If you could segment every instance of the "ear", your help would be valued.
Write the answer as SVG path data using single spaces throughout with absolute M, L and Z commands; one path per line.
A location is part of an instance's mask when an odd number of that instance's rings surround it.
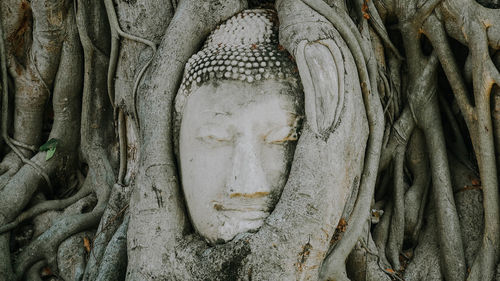
M 339 121 L 344 103 L 344 66 L 342 54 L 336 43 L 331 39 L 325 39 L 312 42 L 305 40 L 299 42 L 295 51 L 295 55 L 300 77 L 304 88 L 306 120 L 314 132 L 323 137 L 327 137 L 332 132 Z

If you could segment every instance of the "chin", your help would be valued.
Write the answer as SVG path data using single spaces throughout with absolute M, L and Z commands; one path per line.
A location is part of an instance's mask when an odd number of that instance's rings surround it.
M 250 232 L 250 233 L 257 232 L 264 223 L 265 218 L 260 219 L 255 219 L 249 220 L 235 219 L 228 221 L 222 222 L 213 232 L 209 233 L 200 233 L 207 241 L 210 245 L 221 244 L 226 243 L 232 240 L 239 234 Z

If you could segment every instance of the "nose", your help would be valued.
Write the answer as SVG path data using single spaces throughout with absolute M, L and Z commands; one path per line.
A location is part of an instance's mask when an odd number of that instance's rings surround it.
M 247 139 L 241 139 L 236 142 L 237 143 L 233 152 L 232 166 L 232 170 L 229 174 L 228 185 L 228 192 L 231 198 L 241 197 L 242 198 L 259 198 L 267 196 L 270 193 L 271 189 L 265 175 L 260 157 L 260 148 L 258 142 Z

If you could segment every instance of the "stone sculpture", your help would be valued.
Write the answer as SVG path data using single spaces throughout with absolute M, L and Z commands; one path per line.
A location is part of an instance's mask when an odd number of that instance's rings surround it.
M 303 113 L 303 93 L 291 59 L 285 49 L 278 50 L 277 26 L 273 23 L 277 21 L 277 14 L 271 10 L 258 9 L 245 11 L 230 19 L 211 34 L 203 48 L 188 61 L 182 85 L 176 99 L 175 128 L 178 139 L 178 154 L 184 194 L 191 219 L 196 230 L 211 243 L 229 241 L 237 234 L 258 229 L 273 209 L 287 180 Z

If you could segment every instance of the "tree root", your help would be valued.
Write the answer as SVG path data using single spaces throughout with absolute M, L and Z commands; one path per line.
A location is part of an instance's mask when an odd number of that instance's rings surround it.
M 90 228 L 97 225 L 104 209 L 105 203 L 100 202 L 92 212 L 79 215 L 70 216 L 62 219 L 57 222 L 48 230 L 31 243 L 20 255 L 15 264 L 16 279 L 20 279 L 29 266 L 42 259 L 46 259 L 50 267 L 53 271 L 57 272 L 57 253 L 55 249 L 57 249 L 60 243 L 70 236 L 74 234 Z
M 118 116 L 118 126 L 119 148 L 119 170 L 118 174 L 117 183 L 124 186 L 124 179 L 126 174 L 127 168 L 127 140 L 126 121 L 125 116 L 123 110 L 120 109 Z
M 14 280 L 14 275 L 11 263 L 10 246 L 10 233 L 3 233 L 5 234 L 0 234 L 0 272 L 2 273 L 0 276 L 0 280 L 3 281 L 7 281 Z
M 32 166 L 46 181 L 50 190 L 52 190 L 52 184 L 47 172 L 43 170 L 41 166 L 29 159 L 39 143 L 41 138 L 44 108 L 50 94 L 50 89 L 57 73 L 66 31 L 63 27 L 68 23 L 66 15 L 68 6 L 64 1 L 43 1 L 35 2 L 28 8 L 32 11 L 34 20 L 31 32 L 33 37 L 32 44 L 27 48 L 28 56 L 25 67 L 16 62 L 14 50 L 8 49 L 9 53 L 5 52 L 3 30 L 0 39 L 1 51 L 2 75 L 5 79 L 2 84 L 3 93 L 2 102 L 2 137 L 5 142 L 24 164 Z M 9 105 L 7 76 L 6 72 L 7 54 L 12 67 L 16 70 L 11 72 L 15 82 L 15 105 L 13 125 L 14 129 L 14 137 L 12 138 L 8 135 Z M 17 172 L 18 163 L 10 167 L 12 173 Z M 61 17 L 48 18 L 50 14 L 59 14 Z
M 431 15 L 424 24 L 426 34 L 433 45 L 444 71 L 451 86 L 457 102 L 471 134 L 471 137 L 474 147 L 477 147 L 475 139 L 476 126 L 474 110 L 469 100 L 466 86 L 464 80 L 460 75 L 460 71 L 455 59 L 453 58 L 452 53 L 443 24 L 437 19 L 435 15 Z
M 408 190 L 405 195 L 405 235 L 409 237 L 412 243 L 416 244 L 424 218 L 424 212 L 426 207 L 430 184 L 429 171 L 429 161 L 426 153 L 425 142 L 422 131 L 418 130 L 413 133 L 407 153 L 407 162 L 413 177 L 413 184 Z
M 399 10 L 391 12 L 397 15 L 401 24 L 404 42 L 410 42 L 410 39 L 419 38 L 419 30 L 427 35 L 437 54 L 452 88 L 459 106 L 468 128 L 479 165 L 485 196 L 484 206 L 487 220 L 483 242 L 483 249 L 478 256 L 469 276 L 469 280 L 492 279 L 500 244 L 498 237 L 492 235 L 499 232 L 498 185 L 496 162 L 490 112 L 490 94 L 492 85 L 500 80 L 500 73 L 494 66 L 489 55 L 488 45 L 498 49 L 498 22 L 492 19 L 493 10 L 482 8 L 472 1 L 465 0 L 456 2 L 452 1 L 444 1 L 439 7 L 445 20 L 439 19 L 437 14 L 417 16 L 423 8 L 411 2 L 409 8 L 391 7 Z M 448 230 L 439 232 L 446 279 L 455 280 L 463 280 L 466 274 L 453 277 L 457 272 L 464 272 L 464 260 L 460 257 L 462 252 L 456 244 L 460 239 L 453 235 L 459 228 L 456 223 L 455 208 L 450 192 L 449 169 L 440 119 L 437 123 L 431 116 L 440 117 L 437 102 L 433 101 L 419 110 L 427 110 L 427 113 L 413 113 L 424 130 L 431 157 L 431 162 L 435 192 L 439 192 L 436 182 L 444 178 L 445 193 L 434 194 L 437 211 L 436 215 L 440 226 L 447 224 L 451 226 Z M 467 64 L 472 73 L 475 107 L 470 103 L 464 79 L 459 75 L 460 71 L 447 40 L 447 33 L 469 47 L 470 53 Z M 420 69 L 424 58 L 419 47 L 405 45 L 410 72 Z M 460 131 L 454 123 L 449 110 L 445 107 L 445 112 L 449 117 L 456 138 L 461 139 Z M 446 26 L 446 31 L 443 22 L 455 21 L 461 28 L 462 34 Z M 458 151 L 463 150 L 465 145 L 459 141 L 456 145 Z M 424 4 L 432 8 L 438 2 L 430 1 Z M 453 220 L 443 218 L 447 212 L 452 216 Z M 448 244 L 455 238 L 455 246 Z M 413 15 L 416 6 L 419 12 Z M 409 96 L 411 106 L 413 96 Z M 419 120 L 423 117 L 430 120 Z M 418 76 L 410 73 L 410 77 Z
M 368 5 L 369 17 L 369 21 L 371 25 L 387 47 L 394 55 L 394 57 L 401 61 L 403 58 L 397 49 L 391 41 L 384 26 L 381 18 L 373 2 L 374 1 L 368 1 L 364 2 Z
M 413 258 L 404 273 L 404 280 L 409 281 L 442 281 L 443 279 L 441 271 L 441 266 L 438 240 L 435 227 L 436 224 L 435 211 L 432 206 L 426 213 L 427 223 L 425 224 L 420 237 L 418 245 L 414 251 Z
M 115 184 L 111 192 L 110 198 L 100 222 L 97 232 L 92 243 L 93 247 L 92 247 L 89 259 L 87 263 L 83 280 L 95 280 L 100 272 L 99 268 L 104 261 L 105 250 L 108 246 L 113 235 L 117 235 L 118 229 L 120 226 L 122 220 L 122 216 L 127 209 L 130 198 L 131 189 L 128 187 L 124 187 L 118 184 Z
M 60 279 L 66 280 L 70 281 L 71 280 L 81 281 L 83 276 L 84 271 L 88 253 L 86 251 L 85 241 L 93 237 L 93 229 L 88 231 L 80 232 L 67 238 L 58 246 L 57 255 L 57 268 Z
M 454 195 L 456 201 L 457 211 L 460 219 L 461 233 L 464 244 L 465 260 L 468 267 L 472 266 L 473 261 L 481 243 L 481 238 L 483 214 L 482 207 L 480 203 L 482 195 L 479 189 L 466 188 L 472 184 L 471 181 L 475 176 L 474 172 L 461 163 L 457 158 L 452 156 L 450 159 L 451 177 L 455 194 Z M 407 268 L 404 275 L 405 279 L 410 281 L 419 280 L 443 280 L 442 274 L 440 273 L 442 265 L 439 261 L 439 248 L 436 230 L 436 223 L 434 203 L 431 201 L 430 205 L 426 212 L 427 223 L 425 224 L 417 246 L 414 252 L 413 258 Z
M 498 181 L 493 134 L 493 128 L 491 114 L 491 100 L 490 96 L 492 87 L 495 82 L 500 86 L 499 72 L 493 64 L 488 52 L 487 37 L 485 27 L 473 21 L 466 30 L 469 35 L 471 40 L 470 47 L 472 56 L 473 68 L 473 84 L 477 118 L 478 147 L 475 151 L 478 159 L 479 168 L 484 197 L 483 198 L 485 225 L 482 247 L 471 269 L 469 280 L 490 280 L 494 277 L 496 265 L 498 261 L 498 254 L 500 250 L 500 238 L 497 236 L 500 231 L 500 219 Z
M 0 188 L 4 186 L 6 184 L 2 185 L 1 186 L 1 182 L 3 182 L 7 183 L 11 176 L 12 176 L 21 168 L 22 164 L 22 162 L 18 156 L 14 153 L 7 153 L 9 154 L 5 155 L 0 164 L 0 173 L 3 178 L 5 176 L 6 180 L 4 180 L 0 181 Z
M 91 193 L 91 190 L 87 184 L 79 190 L 76 194 L 68 198 L 57 200 L 48 200 L 34 206 L 20 214 L 15 220 L 7 224 L 0 226 L 0 233 L 10 231 L 26 220 L 33 218 L 41 213 L 46 212 L 52 210 L 59 210 L 63 209 L 72 204 Z
M 23 164 L 21 159 L 14 153 L 8 153 L 2 160 L 0 164 L 0 190 L 2 190 L 7 184 L 12 177 L 21 168 Z
M 104 253 L 102 261 L 99 268 L 99 274 L 95 280 L 98 281 L 102 281 L 123 280 L 125 276 L 127 265 L 127 250 L 126 235 L 128 226 L 129 218 L 128 214 L 124 219 L 122 223 L 115 233 L 112 238 L 109 242 Z
M 57 74 L 55 79 L 53 103 L 54 115 L 54 122 L 50 136 L 61 140 L 58 146 L 58 151 L 50 161 L 45 161 L 45 152 L 38 153 L 30 160 L 43 167 L 43 171 L 48 175 L 52 175 L 57 171 L 64 171 L 71 168 L 71 165 L 61 167 L 63 160 L 71 162 L 75 154 L 77 141 L 78 132 L 73 131 L 78 128 L 80 110 L 79 109 L 79 97 L 81 76 L 79 58 L 79 49 L 74 37 L 75 33 L 71 33 L 72 29 L 68 29 L 68 33 L 63 48 L 63 53 Z M 0 192 L 0 200 L 2 207 L 0 211 L 0 226 L 13 220 L 27 204 L 34 193 L 42 183 L 42 179 L 37 171 L 31 165 L 24 165 L 17 173 L 13 175 L 7 184 Z M 2 234 L 0 238 L 0 260 L 1 272 L 6 276 L 7 280 L 14 280 L 13 271 L 11 265 L 10 250 L 8 246 L 8 240 L 9 234 Z M 70 23 L 73 18 L 70 12 L 66 20 Z M 5 70 L 1 73 L 5 74 Z
M 449 166 L 446 151 L 446 147 L 440 117 L 438 101 L 436 96 L 436 89 L 427 89 L 424 85 L 424 91 L 428 91 L 427 95 L 431 96 L 427 98 L 421 97 L 415 99 L 423 99 L 413 106 L 420 108 L 416 114 L 419 125 L 423 130 L 430 153 L 430 161 L 433 185 L 433 196 L 436 208 L 436 217 L 438 224 L 438 235 L 440 243 L 441 257 L 443 260 L 444 274 L 448 280 L 465 280 L 465 259 L 463 255 L 463 245 L 461 237 L 455 234 L 460 232 L 460 227 L 453 196 Z M 437 58 L 433 55 L 429 60 L 428 64 L 421 77 L 426 77 L 428 82 L 432 85 L 436 85 L 436 81 L 434 76 L 437 66 Z M 412 94 L 418 95 L 418 88 L 416 91 Z M 426 105 L 425 99 L 430 99 Z
M 91 165 L 86 183 L 91 181 L 92 188 L 97 195 L 99 202 L 92 212 L 64 217 L 32 242 L 18 257 L 15 268 L 16 278 L 20 278 L 28 267 L 35 262 L 42 259 L 46 259 L 53 270 L 57 273 L 56 254 L 57 246 L 69 236 L 97 224 L 106 206 L 109 195 L 109 190 L 108 186 L 109 178 L 113 178 L 113 174 L 106 162 L 91 157 L 95 155 L 105 155 L 105 153 L 90 153 L 86 150 L 87 155 L 98 165 Z M 64 45 L 60 68 L 57 74 L 65 77 L 56 78 L 53 103 L 54 111 L 54 124 L 52 129 L 51 136 L 67 135 L 69 130 L 65 126 L 77 129 L 79 124 L 80 104 L 79 94 L 81 89 L 81 62 L 80 51 L 77 39 L 77 33 L 73 15 L 71 12 L 68 20 L 72 20 L 69 36 L 67 36 L 68 41 Z M 78 143 L 77 139 L 72 140 L 79 135 L 75 133 L 70 137 L 62 138 L 58 147 L 58 153 L 55 157 L 62 157 L 69 149 L 73 154 L 76 149 L 72 146 Z M 89 109 L 89 94 L 84 97 L 84 108 Z M 56 161 L 48 161 L 44 164 L 50 167 L 55 166 Z M 84 85 L 84 92 L 89 93 L 89 87 Z M 84 118 L 88 117 L 88 110 L 84 111 Z M 100 122 L 105 122 L 106 118 L 97 118 Z M 83 144 L 88 144 L 88 141 L 98 142 L 90 138 Z M 83 133 L 87 132 L 88 127 L 83 126 Z M 83 123 L 90 127 L 94 122 Z M 24 179 L 31 179 L 24 174 Z M 14 177 L 18 176 L 25 166 Z M 99 110 L 95 114 L 100 117 Z M 87 71 L 84 78 L 88 79 Z M 98 106 L 91 109 L 102 108 Z M 38 154 L 37 160 L 42 156 Z M 33 190 L 31 186 L 27 191 Z M 19 193 L 19 187 L 15 193 Z M 89 135 L 95 137 L 94 133 Z M 67 46 L 68 50 L 64 51 Z
M 500 73 L 495 67 L 489 55 L 488 44 L 490 35 L 489 31 L 498 27 L 486 29 L 482 22 L 485 10 L 474 10 L 469 8 L 462 10 L 471 17 L 464 17 L 467 21 L 462 22 L 471 54 L 472 74 L 475 108 L 467 100 L 464 82 L 457 75 L 457 66 L 451 54 L 443 26 L 440 21 L 431 17 L 425 26 L 430 39 L 437 51 L 444 69 L 452 86 L 456 98 L 467 124 L 479 165 L 480 174 L 484 193 L 485 229 L 482 249 L 479 254 L 469 276 L 469 280 L 491 280 L 494 274 L 495 266 L 498 260 L 500 241 L 495 233 L 500 231 L 499 221 L 500 217 L 499 204 L 498 183 L 493 134 L 493 130 L 490 107 L 490 96 L 493 83 L 500 83 Z
M 382 264 L 389 266 L 390 264 L 386 256 L 386 247 L 388 239 L 389 233 L 390 224 L 392 216 L 393 208 L 393 204 L 390 200 L 385 206 L 383 215 L 379 222 L 376 226 L 373 232 L 373 239 L 378 251 L 379 256 Z
M 399 256 L 402 251 L 404 234 L 405 220 L 405 209 L 404 202 L 405 191 L 404 174 L 403 176 L 404 168 L 404 163 L 406 146 L 402 146 L 396 151 L 394 170 L 394 179 L 393 200 L 394 208 L 391 219 L 387 248 L 388 259 L 396 270 L 400 270 L 401 266 L 399 260 Z
M 345 271 L 345 260 L 361 234 L 364 223 L 370 215 L 369 208 L 373 196 L 376 178 L 376 173 L 372 172 L 378 170 L 378 167 L 384 129 L 383 112 L 376 85 L 377 75 L 376 63 L 371 48 L 366 45 L 355 25 L 344 11 L 337 11 L 330 7 L 325 3 L 321 1 L 309 0 L 303 0 L 303 2 L 330 21 L 339 32 L 351 51 L 355 60 L 360 79 L 364 102 L 369 124 L 369 136 L 364 168 L 361 178 L 360 190 L 351 219 L 352 222 L 343 237 L 329 256 L 325 258 L 320 275 L 321 280 L 331 279 L 338 280 L 348 280 Z M 369 31 L 366 27 L 365 32 Z
M 419 127 L 423 130 L 430 155 L 430 160 L 433 185 L 433 196 L 437 210 L 436 214 L 439 230 L 438 234 L 440 243 L 441 255 L 443 262 L 443 271 L 447 280 L 465 280 L 465 260 L 463 254 L 463 246 L 461 237 L 455 234 L 461 230 L 453 198 L 450 175 L 442 126 L 439 110 L 438 100 L 436 96 L 437 88 L 437 59 L 435 53 L 426 58 L 420 46 L 410 43 L 416 38 L 421 38 L 419 30 L 435 6 L 440 1 L 430 1 L 425 4 L 426 8 L 419 8 L 417 13 L 415 10 L 417 6 L 416 2 L 411 2 L 408 9 L 402 9 L 397 11 L 405 49 L 408 57 L 409 83 L 408 90 L 408 100 L 413 118 Z
M 3 207 L 0 210 L 0 224 L 3 224 L 13 220 L 17 214 L 19 214 L 34 193 L 42 183 L 42 179 L 38 174 L 31 166 L 25 165 L 17 172 L 1 192 L 0 190 L 0 205 Z M 11 264 L 10 263 L 9 247 L 0 250 L 0 261 Z M 45 162 L 46 170 L 52 173 L 56 168 L 55 162 Z M 40 153 L 34 157 L 34 160 L 40 163 L 43 163 L 45 156 Z M 0 235 L 0 240 L 8 238 L 8 234 Z M 4 241 L 0 241 L 0 245 L 4 242 L 8 245 L 8 241 Z
M 396 152 L 401 145 L 406 146 L 406 144 L 409 140 L 416 126 L 416 123 L 412 116 L 410 108 L 406 106 L 392 127 L 392 130 L 389 136 L 387 145 L 383 148 L 381 156 L 379 168 L 379 172 L 384 171 L 391 162 L 395 156 Z
M 114 93 L 113 81 L 118 57 L 119 47 L 118 48 L 119 40 L 119 36 L 141 43 L 145 44 L 152 49 L 152 53 L 151 57 L 145 65 L 140 70 L 134 83 L 133 90 L 133 107 L 134 119 L 137 131 L 139 131 L 140 125 L 137 110 L 136 101 L 137 89 L 142 78 L 145 72 L 153 60 L 156 52 L 156 44 L 149 40 L 126 33 L 121 29 L 115 12 L 114 5 L 111 0 L 105 0 L 104 2 L 110 25 L 112 38 L 111 45 L 111 52 L 108 73 L 108 92 L 111 102 L 114 107 L 114 97 L 112 93 Z
M 40 272 L 42 269 L 46 264 L 46 262 L 44 261 L 40 261 L 31 266 L 31 267 L 26 274 L 26 280 L 35 281 L 42 281 L 42 279 L 40 276 Z
M 444 98 L 443 93 L 440 93 L 439 96 L 440 107 L 444 112 L 444 114 L 448 120 L 448 124 L 450 125 L 454 138 L 447 138 L 447 144 L 449 144 L 451 152 L 460 160 L 462 164 L 467 165 L 470 170 L 476 170 L 470 162 L 469 158 L 469 154 L 465 143 L 465 139 L 457 121 L 457 118 Z
M 15 271 L 16 279 L 19 280 L 24 274 L 28 268 L 36 262 L 45 259 L 52 270 L 57 273 L 57 247 L 67 238 L 72 235 L 90 228 L 97 225 L 104 211 L 108 201 L 110 191 L 106 188 L 102 188 L 98 174 L 91 170 L 89 173 L 85 184 L 92 185 L 92 188 L 97 195 L 98 203 L 90 213 L 86 213 L 74 215 L 66 216 L 54 223 L 48 230 L 31 242 L 29 246 L 20 253 L 15 263 Z
M 388 264 L 383 262 L 375 244 L 371 236 L 369 229 L 370 224 L 367 222 L 363 235 L 362 235 L 346 261 L 347 274 L 350 279 L 358 281 L 377 281 L 394 280 L 390 277 L 399 280 L 399 278 L 395 273 L 387 271 Z
M 24 154 L 12 143 L 12 139 L 8 135 L 8 128 L 9 112 L 8 107 L 9 101 L 7 67 L 7 56 L 5 48 L 3 27 L 0 22 L 0 63 L 2 82 L 2 108 L 1 106 L 2 115 L 1 127 L 2 137 L 6 144 L 10 147 L 17 157 L 13 155 L 4 159 L 0 164 L 0 169 L 2 174 L 0 181 L 0 190 L 3 188 L 13 174 L 17 172 L 21 167 L 19 160 L 23 163 L 31 165 L 36 171 L 42 175 L 47 182 L 50 188 L 52 189 L 50 180 L 48 176 L 39 165 L 26 158 Z
M 474 184 L 477 180 L 475 172 L 469 168 L 459 160 L 459 158 L 452 156 L 450 159 L 450 165 L 452 169 L 452 178 L 454 189 L 457 208 L 459 216 L 464 246 L 465 261 L 468 269 L 472 267 L 477 253 L 481 246 L 484 227 L 484 212 L 482 204 L 483 198 L 482 191 L 476 186 Z

